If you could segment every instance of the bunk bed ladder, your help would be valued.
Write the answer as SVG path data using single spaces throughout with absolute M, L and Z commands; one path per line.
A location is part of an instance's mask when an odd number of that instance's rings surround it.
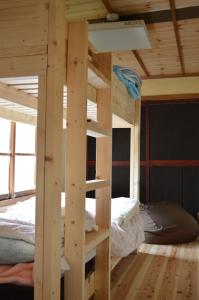
M 67 200 L 65 216 L 65 256 L 69 263 L 71 268 L 65 275 L 65 300 L 84 300 L 89 298 L 85 291 L 85 258 L 87 253 L 91 250 L 96 248 L 95 293 L 95 299 L 100 300 L 106 300 L 110 299 L 110 243 L 109 236 L 110 232 L 111 186 L 112 154 L 112 118 L 111 95 L 111 88 L 107 86 L 107 81 L 102 89 L 96 89 L 97 101 L 97 122 L 91 121 L 87 121 L 87 101 L 88 71 L 88 28 L 87 24 L 84 20 L 83 22 L 68 23 L 67 77 L 67 139 L 71 142 L 67 144 L 66 159 L 66 188 Z M 86 191 L 96 190 L 96 222 L 99 228 L 97 232 L 85 233 L 85 203 Z M 87 134 L 96 137 L 96 180 L 86 181 L 86 156 Z M 111 79 L 111 55 L 109 55 L 109 76 Z M 102 59 L 101 67 L 102 69 L 105 61 L 107 64 L 107 59 Z M 100 72 L 104 70 L 99 68 Z

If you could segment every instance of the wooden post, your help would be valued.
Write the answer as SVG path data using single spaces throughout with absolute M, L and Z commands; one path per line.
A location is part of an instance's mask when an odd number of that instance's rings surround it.
M 68 90 L 67 103 L 67 140 L 70 141 L 67 145 L 66 158 L 66 187 L 67 201 L 65 217 L 65 256 L 69 263 L 71 268 L 66 274 L 65 279 L 65 299 L 70 300 L 84 300 L 85 278 L 85 198 L 86 176 L 86 136 L 87 122 L 86 118 L 87 106 L 87 75 L 88 45 L 88 27 L 86 21 L 68 24 L 68 49 L 67 72 L 67 86 Z
M 130 197 L 135 198 L 139 200 L 140 178 L 140 130 L 140 126 L 141 106 L 141 100 L 137 100 L 135 103 L 135 107 L 134 124 L 131 129 L 131 133 L 130 140 L 131 138 L 130 145 L 131 149 L 130 150 Z
M 37 145 L 37 194 L 36 217 L 36 246 L 35 269 L 35 300 L 55 300 L 60 299 L 60 250 L 61 240 L 60 233 L 61 225 L 60 227 L 61 206 L 60 202 L 61 192 L 61 157 L 63 102 L 63 90 L 65 66 L 64 62 L 65 46 L 65 6 L 64 0 L 49 0 L 48 14 L 48 47 L 47 58 L 48 66 L 46 72 L 46 76 L 40 78 L 39 91 Z
M 96 260 L 95 283 L 95 296 L 97 300 L 106 300 L 110 299 L 110 239 L 109 237 L 97 246 Z M 111 181 L 112 169 L 112 135 L 97 139 L 96 144 L 96 178 L 105 178 Z M 109 186 L 101 189 L 96 189 L 96 221 L 100 229 L 101 228 L 110 230 L 111 214 L 111 183 Z M 97 90 L 97 116 L 98 124 L 103 128 L 110 131 L 112 130 L 112 101 L 111 89 Z M 109 62 L 109 76 L 111 77 L 112 70 L 112 66 L 111 55 L 107 54 L 108 58 L 104 60 L 104 61 Z M 101 66 L 103 72 L 103 62 L 103 60 Z M 107 71 L 107 64 L 106 69 Z

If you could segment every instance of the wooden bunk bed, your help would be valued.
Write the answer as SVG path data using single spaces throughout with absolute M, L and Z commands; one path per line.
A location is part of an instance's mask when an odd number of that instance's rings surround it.
M 67 204 L 65 215 L 65 255 L 71 265 L 71 271 L 66 273 L 65 288 L 65 299 L 75 300 L 88 299 L 93 292 L 94 285 L 96 299 L 110 299 L 110 278 L 111 270 L 121 258 L 114 258 L 111 268 L 110 249 L 110 223 L 112 144 L 111 138 L 112 118 L 112 113 L 132 125 L 131 146 L 131 197 L 139 197 L 139 143 L 140 101 L 133 103 L 122 85 L 112 76 L 112 54 L 94 55 L 92 63 L 88 61 L 88 33 L 87 22 L 66 23 L 64 12 L 64 1 L 56 0 L 43 0 L 17 1 L 13 7 L 13 1 L 9 0 L 0 3 L 0 17 L 2 24 L 0 28 L 0 38 L 2 42 L 0 46 L 0 94 L 1 99 L 0 115 L 16 121 L 21 121 L 37 125 L 37 177 L 36 238 L 35 273 L 35 300 L 56 300 L 60 298 L 60 214 L 61 206 L 60 202 L 61 184 L 61 153 L 63 117 L 67 119 L 67 136 L 68 142 L 66 156 L 66 182 Z M 84 226 L 85 192 L 96 189 L 96 220 L 100 230 L 96 233 L 89 233 L 85 235 Z M 86 132 L 97 138 L 96 180 L 86 182 Z M 95 283 L 87 281 L 85 286 L 85 269 L 84 265 L 85 253 L 92 248 L 96 248 L 96 258 Z M 97 121 L 87 121 L 87 99 L 97 104 Z M 66 90 L 63 94 L 64 86 L 67 86 L 67 103 L 63 109 L 63 99 L 66 100 Z M 91 113 L 94 105 L 90 103 Z

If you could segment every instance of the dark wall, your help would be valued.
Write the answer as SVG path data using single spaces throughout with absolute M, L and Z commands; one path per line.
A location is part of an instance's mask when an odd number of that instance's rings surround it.
M 175 104 L 156 104 L 146 105 L 142 107 L 141 140 L 141 202 L 164 201 L 177 202 L 193 215 L 195 216 L 199 209 L 199 103 L 177 103 Z
M 140 200 L 145 203 L 155 201 L 164 201 L 177 202 L 189 212 L 195 216 L 199 209 L 199 103 L 177 103 L 173 104 L 153 104 L 142 106 L 141 125 L 141 157 L 140 180 Z M 129 185 L 130 171 L 129 167 L 130 153 L 130 129 L 113 129 L 113 166 L 112 170 L 113 174 L 112 197 L 129 196 Z M 89 180 L 95 178 L 95 139 L 88 137 L 88 157 L 87 176 Z M 94 198 L 93 191 L 87 195 Z
M 112 173 L 112 197 L 118 197 L 123 196 L 129 197 L 129 193 L 130 185 L 129 187 L 130 169 L 129 165 L 130 155 L 130 129 L 113 129 L 113 149 L 112 156 L 113 160 Z M 90 180 L 95 178 L 95 174 L 96 144 L 94 138 L 88 137 L 87 144 L 87 179 Z M 96 193 L 90 192 L 86 195 L 89 197 L 94 197 Z

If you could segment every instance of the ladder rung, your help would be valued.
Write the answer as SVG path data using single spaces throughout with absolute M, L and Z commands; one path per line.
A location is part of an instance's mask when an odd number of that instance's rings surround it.
M 110 185 L 110 180 L 104 179 L 97 179 L 93 180 L 90 180 L 86 181 L 86 192 L 95 190 L 97 189 L 106 187 Z
M 98 138 L 101 137 L 107 137 L 111 135 L 111 131 L 109 130 L 107 130 L 99 126 L 97 122 L 93 121 L 88 121 L 87 124 L 87 135 Z
M 87 253 L 98 246 L 99 244 L 109 237 L 109 230 L 105 229 L 100 229 L 100 230 L 96 232 L 87 232 L 86 235 L 86 241 L 85 252 Z

